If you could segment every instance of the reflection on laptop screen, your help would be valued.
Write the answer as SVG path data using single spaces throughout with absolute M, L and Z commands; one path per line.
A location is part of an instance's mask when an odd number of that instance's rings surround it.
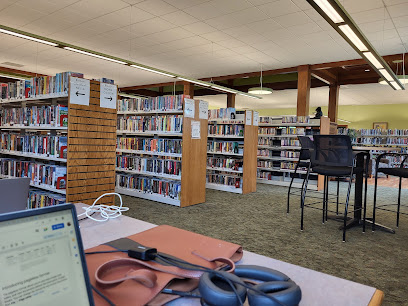
M 5 306 L 12 305 L 55 305 L 59 306 L 70 305 L 89 305 L 87 289 L 71 209 L 64 210 L 0 222 L 0 304 Z

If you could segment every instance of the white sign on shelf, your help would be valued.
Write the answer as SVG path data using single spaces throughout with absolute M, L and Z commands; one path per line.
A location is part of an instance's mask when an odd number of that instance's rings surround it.
M 100 83 L 100 107 L 114 109 L 116 109 L 117 101 L 117 86 L 115 85 L 104 83 Z
M 252 111 L 248 110 L 247 110 L 245 114 L 246 114 L 245 119 L 245 125 L 252 125 Z
M 191 138 L 194 139 L 200 139 L 201 126 L 200 121 L 191 121 Z
M 185 98 L 184 101 L 185 101 L 184 116 L 184 117 L 193 118 L 194 118 L 195 112 L 195 103 L 194 99 Z
M 255 111 L 254 110 L 253 119 L 253 124 L 254 126 L 258 126 L 259 124 L 259 112 Z
M 200 100 L 199 103 L 199 119 L 204 119 L 208 120 L 208 109 L 209 103 L 205 101 Z
M 90 94 L 90 81 L 86 79 L 81 78 L 71 77 L 70 80 L 70 94 L 69 92 L 70 99 L 69 103 L 74 104 L 85 105 L 89 106 Z

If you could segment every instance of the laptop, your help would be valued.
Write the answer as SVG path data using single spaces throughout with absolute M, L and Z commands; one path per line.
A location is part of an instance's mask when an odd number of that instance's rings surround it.
M 70 204 L 63 204 L 55 206 L 17 212 L 0 215 L 0 305 L 26 306 L 30 305 L 56 305 L 60 306 L 85 305 L 94 305 L 85 258 L 74 205 Z
M 0 214 L 5 213 L 16 211 L 25 210 L 27 207 L 28 196 L 30 184 L 30 178 L 11 178 L 7 179 L 0 179 Z

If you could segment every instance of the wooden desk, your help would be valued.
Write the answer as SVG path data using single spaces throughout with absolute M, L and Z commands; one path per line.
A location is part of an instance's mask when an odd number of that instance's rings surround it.
M 381 305 L 384 296 L 383 292 L 372 287 L 339 278 L 326 274 L 253 253 L 245 250 L 242 260 L 237 264 L 250 264 L 266 266 L 280 271 L 286 274 L 294 280 L 302 288 L 302 300 L 300 305 L 324 306 L 329 305 L 334 306 L 339 305 L 368 305 L 372 306 Z M 110 220 L 106 222 L 96 222 L 89 219 L 80 221 L 80 227 L 84 248 L 87 249 L 112 240 L 138 233 L 156 226 L 156 225 L 121 215 L 120 218 Z M 168 305 L 200 305 L 200 302 L 196 299 L 183 298 L 173 301 Z

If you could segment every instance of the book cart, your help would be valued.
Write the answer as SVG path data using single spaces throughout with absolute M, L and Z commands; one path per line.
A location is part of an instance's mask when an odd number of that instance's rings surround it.
M 329 118 L 323 117 L 320 119 L 311 119 L 305 116 L 287 116 L 271 117 L 265 116 L 260 118 L 258 138 L 258 149 L 257 156 L 258 160 L 257 169 L 257 182 L 262 183 L 283 186 L 289 186 L 301 149 L 298 136 L 312 136 L 316 134 L 330 134 L 330 123 Z M 316 190 L 320 190 L 323 185 L 323 177 L 312 172 L 309 180 L 308 188 Z M 297 173 L 292 186 L 300 189 L 307 169 L 298 168 Z
M 118 111 L 116 173 L 116 192 L 123 194 L 177 206 L 183 207 L 205 202 L 205 174 L 208 110 L 208 102 L 190 99 L 186 96 L 179 95 L 177 96 L 164 96 L 153 98 L 135 98 L 118 100 Z
M 75 120 L 90 120 L 88 113 L 92 112 L 94 117 L 99 116 L 95 106 L 99 103 L 98 82 L 91 81 L 94 93 L 90 92 L 88 96 L 98 96 L 90 99 L 90 105 L 71 105 L 70 100 L 69 85 L 72 73 L 68 72 L 59 74 L 53 77 L 39 77 L 26 81 L 18 81 L 16 85 L 2 84 L 2 94 L 0 114 L 1 124 L 0 162 L 1 166 L 0 173 L 2 178 L 23 177 L 29 177 L 31 180 L 30 185 L 35 189 L 30 189 L 28 204 L 28 208 L 34 208 L 55 205 L 66 202 L 81 202 L 90 204 L 100 195 L 105 192 L 113 192 L 114 184 L 110 189 L 100 187 L 100 181 L 92 186 L 88 186 L 91 181 L 70 174 L 81 164 L 81 171 L 88 171 L 86 176 L 92 176 L 91 169 L 87 169 L 88 156 L 82 152 L 94 151 L 89 147 L 89 141 L 84 141 L 79 150 L 74 141 L 80 142 L 81 138 L 89 138 L 89 134 L 92 130 L 91 126 L 87 124 L 86 135 L 79 130 Z M 112 203 L 113 197 L 109 199 L 104 199 L 105 203 Z M 98 164 L 99 159 L 93 159 L 91 163 Z M 116 112 L 114 108 L 112 114 L 116 117 Z M 113 154 L 112 158 L 113 164 L 115 156 Z M 115 128 L 116 118 L 113 123 Z M 114 143 L 116 137 L 112 137 Z M 114 171 L 112 177 L 114 183 Z M 78 109 L 85 113 L 81 114 Z
M 258 113 L 253 111 L 246 111 L 236 112 L 234 108 L 228 108 L 224 109 L 210 110 L 208 131 L 206 188 L 230 192 L 235 193 L 244 194 L 256 191 L 256 163 L 257 127 L 259 119 Z

